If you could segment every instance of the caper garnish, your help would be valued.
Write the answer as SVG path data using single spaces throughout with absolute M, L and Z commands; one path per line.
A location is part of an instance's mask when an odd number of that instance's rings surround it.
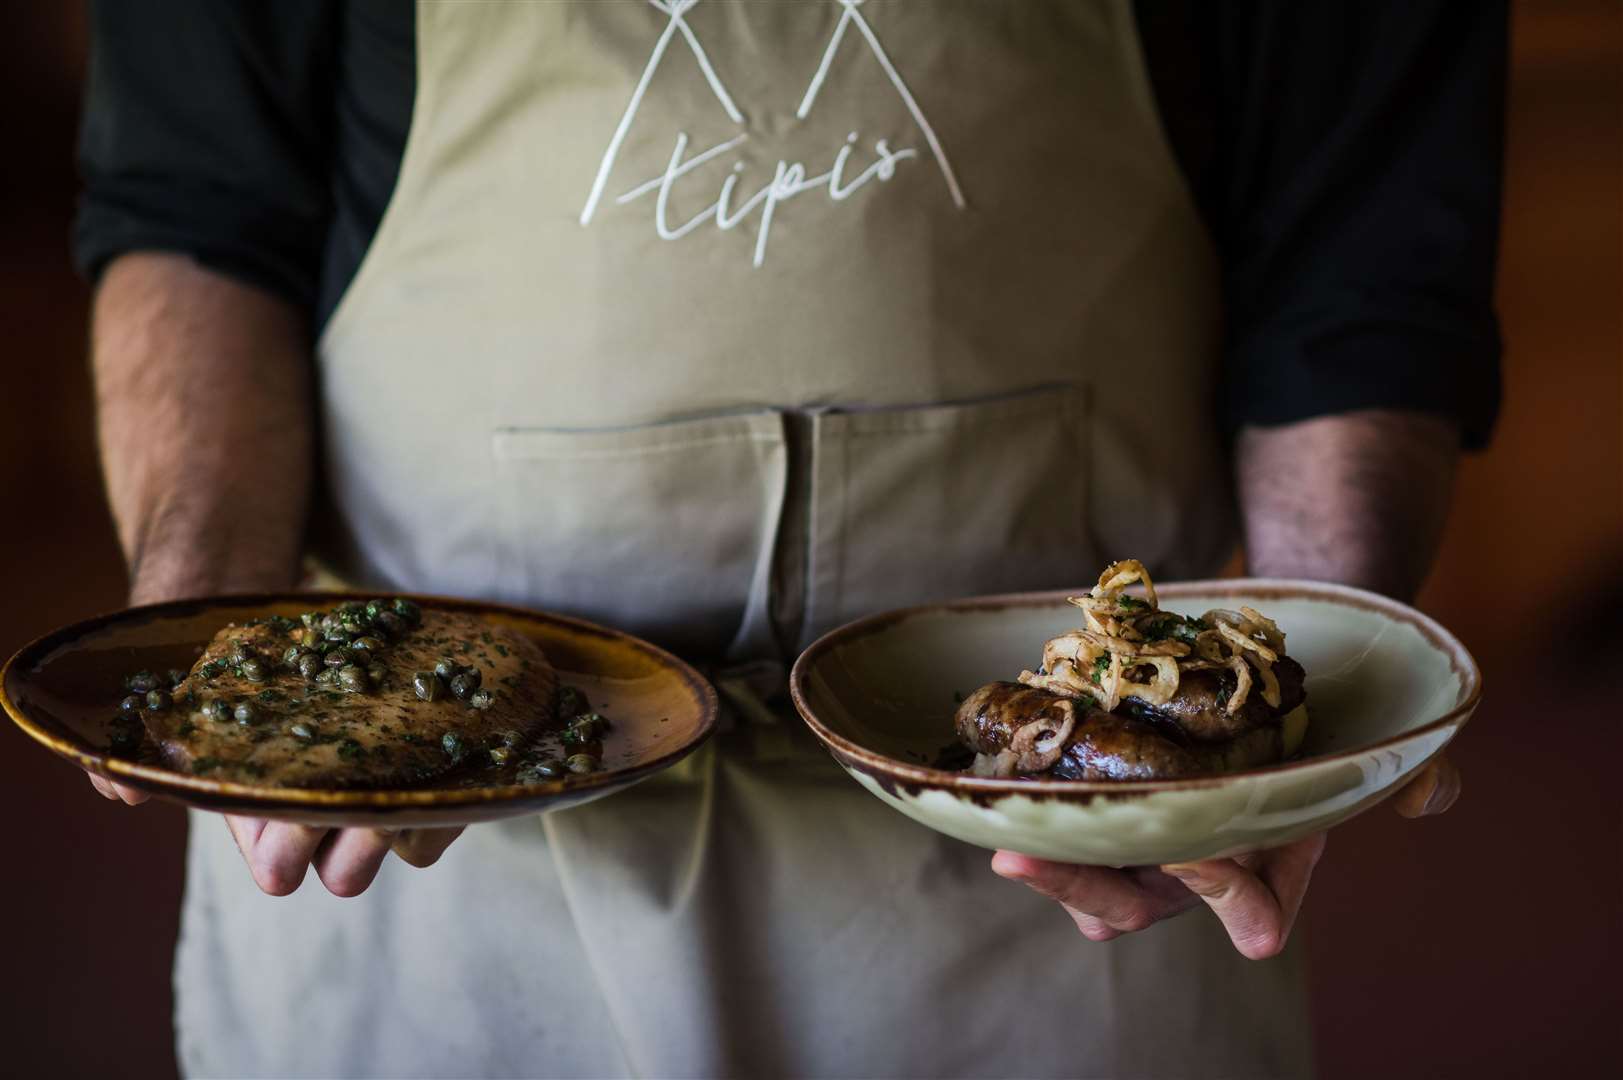
M 468 699 L 478 687 L 479 681 L 476 673 L 465 670 L 454 676 L 450 681 L 450 688 L 454 696 L 463 700 Z
M 487 745 L 494 747 L 499 746 L 511 748 L 519 746 L 525 741 L 522 733 L 516 730 L 510 729 L 493 733 L 487 737 Z
M 597 760 L 589 755 L 581 753 L 570 756 L 565 763 L 570 772 L 578 774 L 590 773 L 598 770 L 599 764 Z
M 300 721 L 291 724 L 288 730 L 294 737 L 307 741 L 313 739 L 315 735 L 315 731 L 312 726 L 305 722 Z
M 295 644 L 286 649 L 283 654 L 283 662 L 287 667 L 296 669 L 300 657 L 304 655 L 306 651 L 301 645 Z
M 468 704 L 475 709 L 488 709 L 494 704 L 494 695 L 490 690 L 481 688 L 473 691 L 468 697 Z
M 511 759 L 513 752 L 510 748 L 498 746 L 490 748 L 488 752 L 492 765 L 505 765 Z
M 346 647 L 337 647 L 326 653 L 324 663 L 330 667 L 341 667 L 354 664 L 357 658 L 352 650 Z
M 225 722 L 232 719 L 232 710 L 229 704 L 223 699 L 216 698 L 205 702 L 201 708 L 202 715 L 209 720 L 217 722 Z
M 579 740 L 586 741 L 598 739 L 608 730 L 609 724 L 606 718 L 597 713 L 587 713 L 574 717 L 569 723 L 569 731 Z
M 299 618 L 305 628 L 317 627 L 321 619 L 321 613 L 314 611 L 308 611 L 300 614 Z
M 338 668 L 323 667 L 314 678 L 315 685 L 325 688 L 330 688 L 336 686 L 338 682 Z
M 186 673 L 176 669 L 169 669 L 166 673 L 169 689 L 173 690 L 179 686 L 186 678 Z
M 412 684 L 414 692 L 419 699 L 432 702 L 438 700 L 443 697 L 447 689 L 444 680 L 434 673 L 427 671 L 418 671 L 413 675 Z
M 139 723 L 133 722 L 130 717 L 122 715 L 114 718 L 109 733 L 111 750 L 115 752 L 128 752 L 137 749 L 141 742 L 143 729 Z
M 386 610 L 386 603 L 382 600 L 378 599 L 374 599 L 367 602 L 363 610 L 371 618 L 376 620 L 379 615 Z
M 240 665 L 242 677 L 252 682 L 265 682 L 269 676 L 269 670 L 264 661 L 257 657 L 251 656 Z
M 527 762 L 515 777 L 522 783 L 537 783 L 560 777 L 568 770 L 564 762 L 556 758 L 547 758 L 537 761 Z
M 160 687 L 159 678 L 150 671 L 142 670 L 128 677 L 125 682 L 125 686 L 131 693 L 145 694 Z
M 368 666 L 366 670 L 369 678 L 374 685 L 380 685 L 385 681 L 387 674 L 387 669 L 381 664 L 375 663 Z
M 466 747 L 462 737 L 458 732 L 450 731 L 442 735 L 441 744 L 445 753 L 454 760 L 460 760 L 466 752 Z
M 391 605 L 394 613 L 412 625 L 420 623 L 422 616 L 420 607 L 411 600 L 404 598 L 395 598 Z
M 352 693 L 365 693 L 369 688 L 369 678 L 366 670 L 356 664 L 349 664 L 338 669 L 338 683 L 344 691 Z
M 392 640 L 397 640 L 409 632 L 410 626 L 403 618 L 391 611 L 383 611 L 374 620 L 373 630 L 381 632 Z
M 356 650 L 362 650 L 370 652 L 376 652 L 384 647 L 384 643 L 377 638 L 372 636 L 364 635 L 355 639 L 351 643 L 350 648 Z
M 298 658 L 297 665 L 300 675 L 308 679 L 312 679 L 319 675 L 325 668 L 323 657 L 315 653 L 305 653 Z
M 119 707 L 120 711 L 127 715 L 137 715 L 146 707 L 145 694 L 131 694 L 120 700 Z
M 245 701 L 238 703 L 231 712 L 236 723 L 246 726 L 256 722 L 258 718 L 257 711 L 251 702 Z
M 252 645 L 244 642 L 237 642 L 229 656 L 229 660 L 232 665 L 240 667 L 250 659 L 256 657 L 256 652 Z
M 348 643 L 352 634 L 341 625 L 336 623 L 331 626 L 324 628 L 323 633 L 324 639 L 331 642 Z
M 563 686 L 557 691 L 556 704 L 557 715 L 564 720 L 589 710 L 589 703 L 584 693 L 577 688 L 570 686 Z
M 454 659 L 447 657 L 441 657 L 435 662 L 434 673 L 448 682 L 462 671 L 462 667 Z
M 167 691 L 160 689 L 153 689 L 145 694 L 145 707 L 148 711 L 155 712 L 167 710 L 173 703 L 172 697 Z

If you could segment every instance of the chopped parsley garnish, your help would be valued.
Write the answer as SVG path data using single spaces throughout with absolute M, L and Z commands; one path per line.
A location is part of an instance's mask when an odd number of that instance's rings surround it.
M 1169 638 L 1187 645 L 1193 645 L 1196 637 L 1199 633 L 1210 629 L 1209 625 L 1199 618 L 1188 618 L 1170 613 L 1165 613 L 1150 623 L 1145 632 L 1148 641 L 1161 641 Z
M 1109 672 L 1111 664 L 1111 657 L 1109 653 L 1103 653 L 1094 660 L 1091 671 L 1091 681 L 1094 685 L 1102 686 L 1102 677 Z

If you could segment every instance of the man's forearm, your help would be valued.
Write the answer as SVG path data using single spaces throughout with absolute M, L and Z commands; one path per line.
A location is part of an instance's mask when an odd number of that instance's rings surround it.
M 95 297 L 92 347 L 101 456 L 111 508 L 130 571 L 132 603 L 195 595 L 288 587 L 296 577 L 311 484 L 313 419 L 307 317 L 280 299 L 207 270 L 183 256 L 141 253 L 122 256 L 109 267 Z
M 1257 575 L 1339 581 L 1405 599 L 1413 598 L 1432 564 L 1448 508 L 1459 445 L 1458 429 L 1452 422 L 1427 414 L 1391 411 L 1364 411 L 1277 427 L 1244 429 L 1239 438 L 1236 463 L 1249 571 Z

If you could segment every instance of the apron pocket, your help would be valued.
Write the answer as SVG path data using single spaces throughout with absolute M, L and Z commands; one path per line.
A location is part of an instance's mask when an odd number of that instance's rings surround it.
M 766 585 L 785 483 L 786 455 L 782 418 L 773 412 L 713 417 L 614 430 L 503 428 L 494 433 L 492 447 L 500 482 L 502 591 L 521 602 L 580 616 L 641 635 L 687 655 L 721 656 L 750 625 L 764 620 Z
M 967 403 L 819 414 L 813 419 L 812 496 L 805 639 L 871 612 L 977 594 L 1071 587 L 1083 583 L 1100 563 L 1087 527 L 1088 472 L 1087 395 L 1084 387 L 1060 386 Z

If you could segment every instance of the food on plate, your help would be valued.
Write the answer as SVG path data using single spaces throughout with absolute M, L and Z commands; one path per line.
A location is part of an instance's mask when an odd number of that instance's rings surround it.
M 1038 671 L 1021 671 L 1017 682 L 993 682 L 965 697 L 956 714 L 957 736 L 975 756 L 970 771 L 979 776 L 1103 780 L 1169 779 L 1234 771 L 1280 761 L 1298 750 L 1307 724 L 1303 668 L 1285 652 L 1285 635 L 1271 619 L 1249 607 L 1211 610 L 1196 619 L 1160 609 L 1151 577 L 1139 560 L 1126 559 L 1107 567 L 1087 596 L 1069 598 L 1083 613 L 1084 625 L 1046 642 Z M 1142 585 L 1143 598 L 1125 590 Z
M 606 723 L 574 688 L 560 688 L 553 668 L 535 641 L 489 620 L 399 600 L 347 601 L 330 610 L 306 612 L 297 620 L 275 615 L 221 628 L 189 672 L 137 673 L 127 678 L 112 748 L 128 750 L 140 738 L 132 723 L 137 717 L 165 762 L 182 771 L 224 780 L 298 787 L 377 787 L 428 780 L 469 762 L 517 766 L 519 782 L 538 782 L 598 768 Z M 563 750 L 551 756 L 533 752 L 535 737 L 545 730 L 558 732 Z

